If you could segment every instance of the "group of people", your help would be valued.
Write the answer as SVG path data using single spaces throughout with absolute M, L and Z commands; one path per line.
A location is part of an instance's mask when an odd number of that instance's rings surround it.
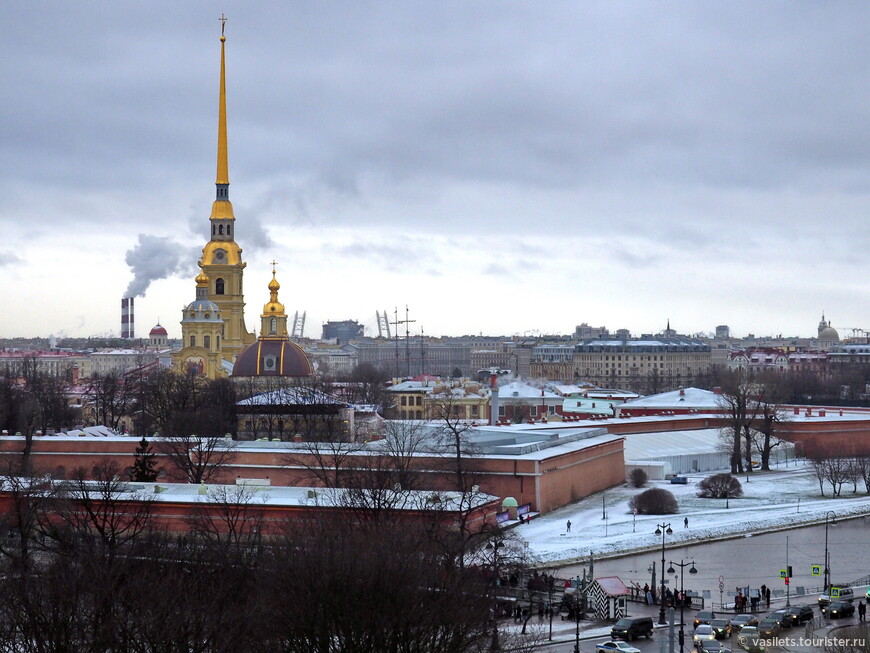
M 747 603 L 750 605 L 749 609 L 752 613 L 757 610 L 761 602 L 764 601 L 766 607 L 769 608 L 771 603 L 771 589 L 762 583 L 760 590 L 751 590 L 747 588 L 746 593 L 738 588 L 738 592 L 735 598 L 734 607 L 736 613 L 746 613 Z

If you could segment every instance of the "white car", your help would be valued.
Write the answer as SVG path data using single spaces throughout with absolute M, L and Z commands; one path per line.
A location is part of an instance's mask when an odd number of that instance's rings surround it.
M 642 653 L 641 650 L 623 641 L 607 641 L 596 646 L 596 651 L 627 653 Z
M 708 642 L 716 639 L 716 635 L 712 626 L 708 624 L 702 624 L 697 626 L 694 632 L 693 640 L 696 644 L 699 642 Z

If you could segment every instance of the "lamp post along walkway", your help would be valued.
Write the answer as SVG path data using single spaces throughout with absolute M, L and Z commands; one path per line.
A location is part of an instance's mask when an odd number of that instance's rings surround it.
M 659 624 L 666 624 L 665 607 L 665 540 L 666 536 L 673 533 L 670 523 L 657 524 L 656 535 L 661 535 L 662 539 L 661 578 L 661 586 L 659 598 L 660 611 L 659 614 Z

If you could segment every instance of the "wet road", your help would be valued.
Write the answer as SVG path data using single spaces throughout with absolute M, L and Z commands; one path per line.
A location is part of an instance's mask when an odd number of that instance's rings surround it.
M 709 602 L 720 604 L 719 579 L 724 583 L 723 599 L 728 603 L 738 587 L 758 588 L 762 583 L 771 587 L 781 606 L 786 596 L 786 587 L 778 572 L 789 564 L 794 573 L 789 588 L 790 596 L 800 602 L 800 591 L 823 586 L 823 577 L 812 575 L 812 565 L 823 565 L 825 548 L 825 525 L 820 525 L 706 544 L 670 547 L 665 538 L 665 569 L 671 562 L 694 561 L 698 574 L 689 575 L 687 566 L 684 580 L 686 589 L 698 591 Z M 827 543 L 830 562 L 831 584 L 849 583 L 870 573 L 870 519 L 861 518 L 828 524 Z M 653 564 L 656 568 L 656 586 L 661 583 L 661 550 L 616 559 L 594 560 L 594 573 L 596 577 L 616 575 L 627 584 L 634 582 L 640 585 L 650 583 Z M 557 572 L 560 577 L 582 575 L 588 564 L 563 567 Z M 666 574 L 666 587 L 679 589 L 679 576 Z M 673 520 L 672 529 L 683 528 L 681 520 Z

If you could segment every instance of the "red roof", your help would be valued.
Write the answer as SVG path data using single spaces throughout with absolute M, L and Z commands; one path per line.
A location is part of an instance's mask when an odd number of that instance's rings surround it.
M 150 336 L 168 336 L 167 330 L 158 323 L 155 327 L 153 327 L 149 333 Z

